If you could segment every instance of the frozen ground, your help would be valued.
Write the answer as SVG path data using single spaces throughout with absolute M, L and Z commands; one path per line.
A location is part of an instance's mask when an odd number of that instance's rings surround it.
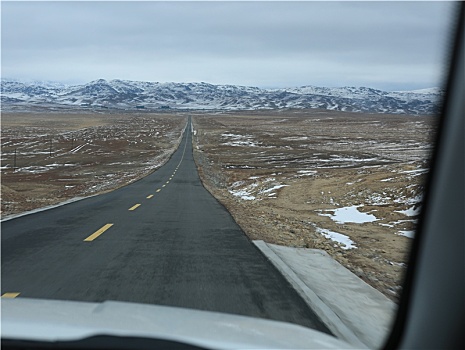
M 297 111 L 276 112 L 226 113 L 222 115 L 194 115 L 195 157 L 203 180 L 208 189 L 227 207 L 250 238 L 282 245 L 323 249 L 361 278 L 394 300 L 398 298 L 423 194 L 423 182 L 428 171 L 428 162 L 435 130 L 434 117 L 374 115 L 312 110 L 307 112 Z

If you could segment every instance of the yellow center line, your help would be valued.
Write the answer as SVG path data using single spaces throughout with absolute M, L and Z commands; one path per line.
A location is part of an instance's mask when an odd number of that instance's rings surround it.
M 138 208 L 141 204 L 135 204 L 135 205 L 128 209 L 128 210 L 132 211 Z
M 86 241 L 93 241 L 95 239 L 107 230 L 112 226 L 114 225 L 112 224 L 107 224 L 105 225 L 91 235 L 85 239 L 83 240 Z
M 153 197 L 155 195 L 152 194 L 148 196 L 145 198 L 149 199 Z
M 5 298 L 15 298 L 19 295 L 21 294 L 17 292 L 8 292 L 6 293 L 5 293 L 0 297 Z
M 157 189 L 156 192 L 160 192 L 161 190 L 162 189 Z

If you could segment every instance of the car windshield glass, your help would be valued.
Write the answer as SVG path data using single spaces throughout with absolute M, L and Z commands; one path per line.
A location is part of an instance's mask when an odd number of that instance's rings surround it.
M 209 311 L 279 321 L 314 329 L 359 347 L 380 348 L 391 327 L 399 300 L 424 193 L 442 103 L 456 4 L 452 2 L 164 2 L 86 1 L 26 2 L 2 1 L 1 160 L 2 222 L 1 293 L 8 315 L 21 307 L 29 311 L 30 324 L 41 323 L 40 301 L 61 301 L 45 307 L 53 310 L 43 327 L 60 317 L 63 327 L 89 327 L 74 302 L 100 303 L 109 301 L 184 308 L 186 323 L 204 319 L 193 310 Z M 132 314 L 134 327 L 147 311 L 135 304 L 106 304 L 105 317 L 94 326 L 134 331 L 129 324 L 115 324 L 110 312 Z

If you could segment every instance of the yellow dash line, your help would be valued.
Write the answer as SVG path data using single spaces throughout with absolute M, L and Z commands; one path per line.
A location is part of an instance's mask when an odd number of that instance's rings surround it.
M 132 211 L 138 208 L 141 204 L 137 204 L 135 205 L 128 209 L 128 210 Z
M 2 296 L 2 298 L 16 298 L 19 294 L 20 296 L 20 293 L 14 292 L 7 292 L 9 293 L 4 293 Z
M 157 189 L 156 192 L 160 192 L 161 190 L 162 189 Z
M 149 199 L 153 197 L 155 195 L 152 194 L 148 196 L 145 198 Z
M 83 240 L 86 241 L 93 241 L 95 239 L 107 230 L 112 226 L 114 225 L 112 224 L 107 224 L 105 225 L 91 235 L 85 239 Z

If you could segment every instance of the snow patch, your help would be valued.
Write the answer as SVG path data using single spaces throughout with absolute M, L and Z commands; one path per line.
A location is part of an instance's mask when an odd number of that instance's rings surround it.
M 415 235 L 415 231 L 400 231 L 399 230 L 398 235 L 404 236 L 410 238 L 412 238 L 413 239 Z
M 394 211 L 403 214 L 410 217 L 419 215 L 421 208 L 421 207 L 414 208 L 416 207 L 414 206 L 413 206 L 405 210 Z
M 342 249 L 346 249 L 345 250 L 357 248 L 354 242 L 347 236 L 343 234 L 333 231 L 315 226 L 315 229 L 317 233 L 321 234 L 327 238 L 340 244 Z
M 331 211 L 335 214 L 324 214 L 320 213 L 317 215 L 323 216 L 327 216 L 337 223 L 341 224 L 350 223 L 362 223 L 373 222 L 378 220 L 374 215 L 360 212 L 358 208 L 364 206 L 362 205 L 355 206 L 344 207 L 332 210 L 333 209 L 323 211 Z
M 313 170 L 300 170 L 296 172 L 299 174 L 301 175 L 299 176 L 309 176 L 317 174 L 317 171 Z
M 267 190 L 263 190 L 259 193 L 266 193 L 274 191 L 276 189 L 281 189 L 279 188 L 290 186 L 288 185 L 276 185 L 271 188 L 265 189 Z

